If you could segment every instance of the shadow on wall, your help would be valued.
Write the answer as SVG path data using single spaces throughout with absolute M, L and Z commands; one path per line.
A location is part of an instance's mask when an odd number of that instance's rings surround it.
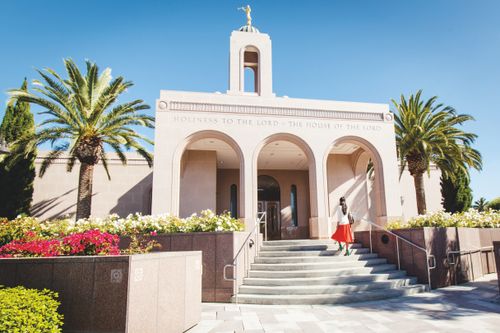
M 465 282 L 461 274 L 456 265 L 450 265 L 448 258 L 448 252 L 460 249 L 458 233 L 456 228 L 424 228 L 426 243 L 426 248 L 430 250 L 430 253 L 434 255 L 436 260 L 436 268 L 431 271 L 431 279 L 434 288 L 438 288 Z M 464 267 L 467 272 L 469 267 Z
M 62 203 L 63 198 L 69 195 L 77 190 L 77 188 L 74 188 L 58 196 L 48 199 L 40 201 L 32 205 L 30 210 L 32 216 L 39 218 L 43 216 L 48 212 L 50 212 Z M 52 219 L 58 218 L 64 215 L 69 215 L 70 218 L 75 214 L 74 207 L 76 207 L 76 203 L 74 203 L 61 210 L 54 214 L 45 218 L 49 220 Z
M 126 216 L 129 214 L 138 212 L 144 214 L 142 215 L 147 215 L 151 214 L 152 192 L 152 183 L 153 173 L 151 172 L 144 178 L 135 185 L 133 187 L 118 198 L 117 203 L 110 211 L 110 213 L 114 213 L 120 216 Z

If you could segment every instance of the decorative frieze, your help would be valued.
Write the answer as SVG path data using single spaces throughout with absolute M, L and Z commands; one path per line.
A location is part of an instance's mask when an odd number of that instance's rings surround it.
M 366 112 L 342 111 L 302 108 L 284 107 L 262 106 L 204 103 L 172 101 L 167 103 L 161 100 L 159 106 L 159 111 L 163 111 L 168 109 L 174 111 L 199 112 L 211 112 L 231 114 L 250 115 L 275 116 L 314 118 L 350 120 L 373 121 L 378 121 L 382 122 L 387 119 L 383 117 L 386 115 L 380 112 L 376 113 Z

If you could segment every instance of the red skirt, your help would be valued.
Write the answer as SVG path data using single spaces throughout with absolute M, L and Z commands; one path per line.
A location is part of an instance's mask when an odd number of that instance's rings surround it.
M 335 240 L 339 242 L 352 243 L 354 242 L 351 229 L 350 224 L 343 224 L 338 226 L 335 232 L 331 237 L 334 241 Z

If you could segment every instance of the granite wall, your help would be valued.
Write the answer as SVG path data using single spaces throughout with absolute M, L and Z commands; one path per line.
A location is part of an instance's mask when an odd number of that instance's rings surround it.
M 256 246 L 251 247 L 248 245 L 240 251 L 237 277 L 238 279 L 237 283 L 224 280 L 223 275 L 224 266 L 233 262 L 234 258 L 242 246 L 247 236 L 252 239 L 253 244 L 256 243 L 254 235 L 247 232 L 201 232 L 197 233 L 162 234 L 151 238 L 158 242 L 161 246 L 153 251 L 202 251 L 203 272 L 202 279 L 202 298 L 203 302 L 229 302 L 232 295 L 236 293 L 236 289 L 241 285 L 244 273 L 244 267 L 252 262 L 255 255 Z M 122 236 L 120 243 L 120 248 L 127 248 L 130 240 Z M 227 268 L 227 274 L 229 278 L 233 278 L 233 268 Z
M 152 332 L 182 332 L 197 324 L 201 317 L 201 252 L 172 252 L 125 256 L 98 256 L 0 259 L 0 285 L 11 287 L 20 285 L 30 288 L 41 289 L 45 288 L 58 292 L 61 304 L 60 311 L 64 316 L 63 332 L 90 332 L 112 333 Z
M 432 288 L 438 288 L 474 280 L 486 274 L 497 272 L 496 271 L 492 248 L 494 240 L 500 240 L 500 228 L 483 229 L 473 228 L 435 228 L 427 227 L 423 228 L 392 230 L 399 236 L 425 249 L 435 257 L 436 268 L 431 270 Z M 416 276 L 421 283 L 428 283 L 426 257 L 424 252 L 399 239 L 399 253 L 401 268 L 407 271 L 408 275 Z M 372 234 L 372 243 L 373 251 L 377 253 L 382 257 L 387 258 L 390 263 L 398 264 L 396 237 L 384 231 L 374 230 Z M 355 232 L 355 239 L 366 247 L 370 247 L 369 235 L 368 231 Z M 455 250 L 461 252 L 454 254 Z

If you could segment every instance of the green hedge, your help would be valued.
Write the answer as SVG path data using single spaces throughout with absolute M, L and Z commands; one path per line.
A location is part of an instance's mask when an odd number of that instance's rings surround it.
M 57 300 L 57 293 L 44 289 L 45 290 L 28 289 L 23 287 L 7 288 L 0 287 L 0 332 L 19 333 L 49 333 L 62 332 L 61 327 L 63 323 L 63 316 L 56 311 L 60 304 Z

